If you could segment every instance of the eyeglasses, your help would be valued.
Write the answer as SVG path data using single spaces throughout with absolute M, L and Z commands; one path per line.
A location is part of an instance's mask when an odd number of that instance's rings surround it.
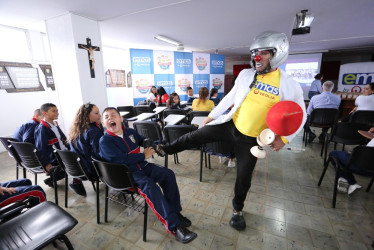
M 85 104 L 84 103 L 84 107 L 87 109 L 90 107 L 91 103 L 89 102 Z

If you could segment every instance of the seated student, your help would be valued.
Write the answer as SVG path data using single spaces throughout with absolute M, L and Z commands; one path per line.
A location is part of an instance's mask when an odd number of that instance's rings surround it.
M 157 91 L 157 95 L 156 99 L 159 106 L 161 104 L 166 104 L 167 100 L 169 99 L 169 95 L 168 95 L 165 90 L 161 85 L 160 87 L 158 87 Z
M 146 100 L 150 102 L 154 103 L 158 102 L 156 101 L 157 91 L 156 86 L 152 86 L 150 90 L 150 92 L 147 97 Z
M 216 107 L 220 101 L 220 98 L 216 97 L 218 96 L 218 91 L 217 89 L 213 87 L 210 92 L 210 94 L 209 99 L 213 101 L 215 105 Z
M 343 192 L 348 192 L 348 196 L 352 193 L 357 189 L 363 188 L 362 187 L 362 186 L 357 184 L 357 182 L 352 173 L 355 173 L 363 175 L 369 174 L 365 171 L 353 165 L 351 165 L 349 170 L 348 172 L 340 171 L 339 174 L 338 185 L 337 189 Z M 329 156 L 334 156 L 337 160 L 339 165 L 341 164 L 345 166 L 347 164 L 350 157 L 350 152 L 342 151 L 333 151 L 329 153 Z M 368 132 L 372 133 L 371 141 L 367 144 L 367 147 L 374 147 L 374 127 L 372 127 Z M 334 161 L 330 161 L 336 170 L 336 166 Z
M 209 96 L 209 90 L 205 87 L 203 87 L 199 89 L 199 98 L 194 100 L 193 101 L 192 106 L 192 110 L 195 111 L 211 111 L 215 106 L 213 101 L 209 100 L 207 100 L 208 94 Z
M 192 87 L 187 87 L 187 93 L 188 97 L 187 104 L 192 104 L 193 100 L 197 98 L 193 95 L 193 91 Z
M 180 104 L 180 100 L 179 96 L 176 92 L 172 92 L 174 93 L 171 93 L 167 102 L 166 103 L 167 108 L 172 109 L 182 109 L 186 107 L 186 105 L 184 105 Z
M 84 167 L 88 174 L 93 177 L 97 177 L 97 174 L 92 164 L 92 157 L 97 158 L 99 157 L 99 141 L 103 133 L 103 132 L 100 126 L 101 120 L 101 115 L 99 110 L 97 106 L 90 103 L 86 103 L 80 107 L 75 117 L 72 125 L 69 131 L 69 137 L 70 147 L 73 152 L 77 153 L 81 161 L 82 167 Z M 80 179 L 74 178 L 72 182 L 68 185 L 78 194 L 86 197 L 86 191 Z
M 146 161 L 149 158 L 155 153 L 154 149 L 150 147 L 144 149 L 144 153 L 140 152 L 139 145 L 143 145 L 144 138 L 134 130 L 129 128 L 123 128 L 122 123 L 123 119 L 116 108 L 108 107 L 103 111 L 103 126 L 107 129 L 105 134 L 100 138 L 100 154 L 101 158 L 108 162 L 122 164 L 126 164 L 132 173 L 135 181 L 143 197 L 145 197 L 149 206 L 156 214 L 159 219 L 165 226 L 167 231 L 175 234 L 176 240 L 183 243 L 187 243 L 195 239 L 197 235 L 185 228 L 191 226 L 191 221 L 181 214 L 180 196 L 176 180 L 175 175 L 171 170 Z
M 46 200 L 46 195 L 44 191 L 41 187 L 37 185 L 33 185 L 29 179 L 20 179 L 11 181 L 8 182 L 0 183 L 0 207 L 6 206 L 16 201 L 22 200 L 28 197 L 34 197 L 30 201 L 30 206 L 34 206 Z
M 36 127 L 35 132 L 35 145 L 39 153 L 40 158 L 43 166 L 49 174 L 52 170 L 54 173 L 54 175 L 51 174 L 51 177 L 44 180 L 45 184 L 51 187 L 53 186 L 53 175 L 57 181 L 65 177 L 65 173 L 61 168 L 57 168 L 58 162 L 54 155 L 54 151 L 53 146 L 56 146 L 57 149 L 65 150 L 69 149 L 67 144 L 66 137 L 60 128 L 55 120 L 57 120 L 59 114 L 56 105 L 49 103 L 44 103 L 40 109 L 44 117 L 40 124 Z
M 40 111 L 40 109 L 36 109 L 34 112 L 34 116 L 33 116 L 32 120 L 29 121 L 23 124 L 19 127 L 18 127 L 14 133 L 13 138 L 18 140 L 20 142 L 26 142 L 30 143 L 35 144 L 34 133 L 35 129 L 40 122 L 43 118 L 43 116 Z

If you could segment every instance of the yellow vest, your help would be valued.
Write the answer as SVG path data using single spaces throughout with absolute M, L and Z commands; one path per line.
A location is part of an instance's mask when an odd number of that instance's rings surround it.
M 242 134 L 253 137 L 257 137 L 267 126 L 266 121 L 266 117 L 269 110 L 272 106 L 280 101 L 279 93 L 280 79 L 280 73 L 279 69 L 264 75 L 257 75 L 256 84 L 250 91 L 241 105 L 233 115 L 233 121 L 236 127 Z

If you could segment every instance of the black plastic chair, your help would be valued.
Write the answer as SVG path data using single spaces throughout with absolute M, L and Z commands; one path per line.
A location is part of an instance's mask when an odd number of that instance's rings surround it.
M 127 128 L 128 126 L 128 122 L 130 121 L 134 121 L 136 120 L 135 116 L 136 116 L 134 111 L 134 107 L 132 106 L 118 106 L 117 109 L 119 112 L 123 111 L 130 112 L 127 114 L 122 116 L 124 120 L 124 124 Z
M 38 153 L 36 148 L 33 144 L 25 142 L 13 142 L 11 141 L 10 143 L 20 157 L 22 165 L 26 170 L 34 174 L 35 176 L 35 185 L 37 185 L 37 175 L 46 172 L 40 161 Z M 55 203 L 58 204 L 57 185 L 56 178 L 54 178 L 55 171 L 51 171 L 55 193 Z M 56 166 L 57 169 L 60 166 Z
M 175 140 L 185 134 L 191 132 L 198 129 L 196 127 L 192 125 L 167 125 L 163 130 L 163 134 L 164 132 L 166 142 L 170 143 L 171 142 Z M 174 162 L 175 164 L 179 163 L 178 155 L 176 154 L 174 154 Z M 168 155 L 166 155 L 165 158 L 165 167 L 168 167 Z
M 305 141 L 305 146 L 307 146 L 308 138 L 309 133 L 306 132 L 310 130 L 310 127 L 327 128 L 331 128 L 338 120 L 339 115 L 339 111 L 338 109 L 326 108 L 316 108 L 318 109 L 313 109 L 305 125 L 303 137 L 303 141 Z
M 78 222 L 75 218 L 58 206 L 48 201 L 42 203 L 29 209 L 25 212 L 0 224 L 0 249 L 41 249 L 51 243 L 57 246 L 54 242 L 57 240 L 63 241 L 68 249 L 74 249 L 68 238 L 64 235 L 76 226 Z M 26 200 L 12 204 L 15 213 L 19 214 L 20 210 L 28 207 Z
M 90 181 L 97 195 L 97 202 L 99 198 L 97 190 L 99 187 L 99 178 L 91 177 L 86 170 L 81 164 L 79 157 L 75 152 L 64 150 L 60 150 L 56 149 L 55 152 L 56 157 L 60 165 L 66 173 L 65 180 L 65 207 L 68 208 L 68 177 L 78 178 L 84 181 L 86 180 Z M 97 220 L 99 224 L 99 212 L 97 206 Z M 95 186 L 96 183 L 96 188 Z
M 339 175 L 340 171 L 348 171 L 351 165 L 353 165 L 369 173 L 369 176 L 372 178 L 365 192 L 369 192 L 374 181 L 374 165 L 372 161 L 374 153 L 374 147 L 360 146 L 356 146 L 353 150 L 348 162 L 345 166 L 340 166 L 336 158 L 330 156 L 326 162 L 323 171 L 319 180 L 318 185 L 319 187 L 321 184 L 323 179 L 330 161 L 335 161 L 335 165 L 337 166 L 336 171 L 334 183 L 334 188 L 332 206 L 334 209 L 336 204 L 337 187 Z
M 191 113 L 190 111 L 189 118 L 189 124 L 191 124 L 191 122 L 195 116 L 196 117 L 202 116 L 204 117 L 205 115 L 205 117 L 209 115 L 210 111 L 192 111 Z
M 330 142 L 334 142 L 334 149 L 336 149 L 337 143 L 343 144 L 343 151 L 345 145 L 363 145 L 367 144 L 368 139 L 367 139 L 358 133 L 358 130 L 362 130 L 367 131 L 370 129 L 370 126 L 363 124 L 341 122 L 335 124 L 332 129 L 330 134 L 327 134 L 326 139 L 322 147 L 321 152 L 321 157 L 324 149 L 324 163 L 326 163 L 327 153 L 329 146 Z
M 4 147 L 8 152 L 9 156 L 13 158 L 16 162 L 16 179 L 20 178 L 19 177 L 19 169 L 22 169 L 23 173 L 23 177 L 26 178 L 26 169 L 22 167 L 21 160 L 18 155 L 17 153 L 11 145 L 10 142 L 11 141 L 19 142 L 16 139 L 8 137 L 0 137 L 0 141 L 1 141 Z
M 150 106 L 146 105 L 141 105 L 137 106 L 134 106 L 134 111 L 136 116 L 137 116 L 143 113 L 154 113 L 153 109 Z
M 146 200 L 139 194 L 137 186 L 130 171 L 126 165 L 110 163 L 94 160 L 93 163 L 96 170 L 101 181 L 105 183 L 105 222 L 109 221 L 108 220 L 108 200 L 111 200 L 133 209 L 144 214 L 143 235 L 143 241 L 146 241 L 147 220 L 148 206 Z M 125 203 L 109 198 L 109 187 L 115 190 L 120 192 L 124 195 L 131 193 L 131 198 L 129 201 L 127 198 Z M 99 188 L 97 191 L 99 194 Z M 136 198 L 133 198 L 135 194 Z M 98 205 L 99 208 L 99 202 Z
M 365 124 L 369 126 L 374 126 L 374 111 L 362 110 L 358 110 L 360 111 L 356 111 L 350 115 L 350 117 L 349 122 L 354 123 L 358 123 Z

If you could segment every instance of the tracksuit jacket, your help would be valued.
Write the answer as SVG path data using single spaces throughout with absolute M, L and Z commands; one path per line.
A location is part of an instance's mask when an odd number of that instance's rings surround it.
M 40 124 L 38 120 L 34 118 L 31 118 L 33 119 L 23 124 L 19 127 L 18 127 L 14 133 L 13 138 L 18 140 L 20 142 L 26 142 L 30 143 L 35 144 L 34 134 L 36 127 Z

